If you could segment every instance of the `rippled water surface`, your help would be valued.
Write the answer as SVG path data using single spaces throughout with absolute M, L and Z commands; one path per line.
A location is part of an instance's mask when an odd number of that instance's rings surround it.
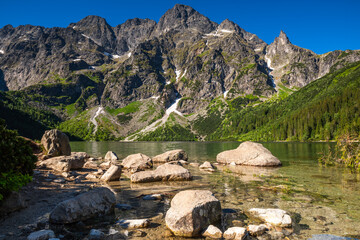
M 111 186 L 118 191 L 119 202 L 131 204 L 135 209 L 122 214 L 126 217 L 132 218 L 141 217 L 153 217 L 161 213 L 165 213 L 169 206 L 167 201 L 157 202 L 141 201 L 140 195 L 154 193 L 166 193 L 173 194 L 182 189 L 210 189 L 221 202 L 223 208 L 235 209 L 239 213 L 236 217 L 239 221 L 224 221 L 224 227 L 247 224 L 253 222 L 242 213 L 253 207 L 264 207 L 281 208 L 291 213 L 295 222 L 294 231 L 299 238 L 306 238 L 314 234 L 331 234 L 360 237 L 360 176 L 344 168 L 326 167 L 319 166 L 317 160 L 318 154 L 332 146 L 332 143 L 264 143 L 263 145 L 282 161 L 283 166 L 279 168 L 259 168 L 217 165 L 218 170 L 213 173 L 199 171 L 197 167 L 186 166 L 194 176 L 194 180 L 190 182 L 138 184 L 132 184 L 125 179 Z M 141 153 L 152 156 L 171 150 L 181 148 L 189 154 L 189 162 L 196 162 L 201 163 L 205 161 L 216 162 L 216 155 L 223 151 L 236 148 L 240 142 L 71 142 L 72 151 L 84 151 L 93 156 L 104 156 L 108 150 L 115 151 L 120 159 L 134 153 Z M 160 227 L 153 233 L 149 233 L 149 237 L 157 235 L 156 231 L 165 230 Z

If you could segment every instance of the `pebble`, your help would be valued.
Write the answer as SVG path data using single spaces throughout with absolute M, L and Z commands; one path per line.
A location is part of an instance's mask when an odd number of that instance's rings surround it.
M 162 194 L 150 194 L 152 195 L 147 195 L 143 197 L 143 200 L 161 200 L 162 198 Z
M 124 220 L 118 220 L 116 224 L 121 226 L 123 228 L 127 229 L 144 228 L 149 226 L 150 225 L 150 221 L 147 219 L 136 219 L 126 220 L 122 219 Z

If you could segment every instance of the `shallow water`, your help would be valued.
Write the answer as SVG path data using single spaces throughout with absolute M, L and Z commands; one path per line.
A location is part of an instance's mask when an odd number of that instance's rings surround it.
M 181 189 L 210 189 L 221 202 L 223 208 L 235 209 L 238 213 L 234 216 L 224 220 L 224 228 L 254 222 L 242 213 L 253 207 L 263 207 L 282 208 L 290 213 L 295 221 L 294 228 L 297 238 L 301 239 L 309 237 L 313 234 L 331 234 L 356 237 L 360 237 L 360 176 L 344 168 L 324 167 L 318 165 L 317 158 L 319 153 L 334 145 L 331 143 L 263 143 L 284 165 L 279 168 L 258 168 L 218 165 L 218 171 L 211 173 L 203 172 L 192 166 L 187 167 L 194 176 L 194 180 L 190 182 L 138 184 L 131 184 L 127 178 L 111 185 L 118 193 L 118 201 L 134 206 L 133 210 L 117 212 L 117 216 L 124 218 L 132 218 L 153 217 L 161 213 L 165 214 L 169 206 L 169 200 L 161 201 L 143 201 L 140 196 L 145 194 L 160 193 L 174 194 Z M 134 153 L 140 152 L 149 156 L 154 156 L 169 150 L 180 148 L 184 149 L 189 155 L 189 162 L 196 162 L 201 163 L 205 161 L 216 162 L 216 156 L 219 152 L 235 148 L 240 144 L 237 142 L 71 142 L 72 151 L 85 151 L 93 156 L 104 156 L 108 150 L 115 151 L 120 159 Z M 164 227 L 160 226 L 149 232 L 147 237 L 158 236 L 159 232 L 164 231 Z M 235 219 L 242 221 L 230 221 Z

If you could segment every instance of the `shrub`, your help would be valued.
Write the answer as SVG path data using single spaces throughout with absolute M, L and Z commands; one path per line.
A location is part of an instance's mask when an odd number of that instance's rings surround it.
M 12 191 L 17 191 L 21 187 L 31 181 L 31 176 L 33 172 L 37 158 L 33 154 L 31 148 L 26 140 L 18 136 L 16 131 L 6 129 L 4 120 L 0 119 L 0 163 L 0 201 L 5 197 Z

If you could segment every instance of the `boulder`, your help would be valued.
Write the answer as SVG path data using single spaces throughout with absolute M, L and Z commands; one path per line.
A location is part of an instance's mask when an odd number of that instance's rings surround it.
M 108 151 L 105 156 L 104 159 L 107 161 L 117 161 L 118 159 L 118 158 L 115 152 L 111 151 Z
M 175 195 L 171 202 L 171 208 L 167 211 L 165 219 L 166 225 L 176 236 L 189 237 L 200 236 L 203 231 L 206 230 L 209 225 L 215 225 L 220 222 L 221 218 L 221 206 L 219 201 L 210 191 L 206 190 L 185 190 L 187 191 L 182 191 Z
M 44 135 L 42 136 L 41 143 L 44 147 L 47 153 L 46 155 L 50 157 L 60 156 L 64 155 L 68 155 L 67 156 L 71 154 L 71 150 L 68 136 L 62 132 L 56 129 L 52 129 L 52 130 L 45 131 Z
M 63 156 L 55 157 L 42 161 L 41 164 L 47 166 L 45 167 L 53 169 L 57 171 L 66 172 L 78 169 L 80 169 L 84 166 L 86 159 L 86 158 L 90 158 L 88 154 L 84 152 L 72 152 L 70 156 Z
M 102 181 L 108 182 L 109 181 L 114 181 L 119 180 L 122 171 L 121 170 L 121 166 L 113 165 L 102 175 L 103 176 L 99 179 Z
M 238 148 L 222 152 L 217 155 L 217 162 L 224 164 L 230 164 L 243 165 L 254 166 L 273 167 L 282 165 L 279 159 L 272 155 L 270 151 L 264 147 L 259 143 L 249 142 L 245 142 L 240 144 Z
M 135 154 L 134 154 L 127 156 L 124 160 L 123 158 L 122 164 L 124 168 L 124 169 L 128 169 L 132 172 L 136 172 L 146 170 L 144 169 L 149 169 L 153 167 L 153 163 L 151 158 L 143 154 L 139 153 Z
M 27 240 L 47 240 L 51 238 L 55 238 L 55 233 L 51 230 L 39 230 L 41 231 L 37 231 L 30 234 L 27 238 Z
M 130 180 L 134 183 L 154 182 L 159 181 L 178 181 L 191 180 L 192 176 L 188 170 L 181 166 L 167 163 L 162 165 L 161 165 L 155 170 L 151 171 L 147 171 L 137 172 L 131 175 Z
M 250 225 L 247 227 L 248 233 L 249 231 L 250 235 L 255 236 L 259 236 L 263 234 L 267 230 L 267 226 L 263 224 L 259 225 Z
M 101 240 L 105 238 L 106 237 L 105 233 L 102 232 L 102 231 L 95 229 L 91 229 L 90 233 L 88 235 L 87 239 L 90 240 Z
M 292 223 L 291 217 L 288 215 L 286 211 L 279 209 L 269 209 L 253 208 L 249 210 L 250 215 L 274 226 L 285 227 L 291 227 Z
M 149 219 L 134 219 L 130 220 L 118 220 L 116 224 L 121 226 L 121 227 L 125 229 L 129 229 L 144 228 L 149 226 L 150 224 L 150 223 Z
M 206 161 L 201 165 L 200 164 L 199 169 L 202 170 L 212 172 L 216 171 L 215 170 L 214 166 L 210 163 L 210 162 Z
M 114 193 L 110 189 L 101 187 L 79 195 L 75 197 L 62 202 L 57 205 L 50 214 L 49 221 L 56 224 L 62 224 L 73 223 L 86 220 L 100 215 L 104 215 L 110 213 L 114 208 L 116 202 L 116 198 Z
M 167 162 L 183 160 L 186 161 L 188 160 L 188 156 L 186 152 L 184 150 L 180 149 L 175 149 L 177 150 L 166 151 L 168 152 L 163 153 L 152 158 L 153 162 L 165 163 Z
M 218 228 L 212 225 L 209 225 L 208 227 L 202 235 L 204 237 L 206 237 L 216 239 L 221 239 L 223 234 L 222 231 Z
M 98 166 L 103 169 L 107 169 L 111 167 L 111 162 L 109 161 L 107 161 L 102 163 Z
M 225 239 L 229 239 L 240 240 L 244 238 L 246 233 L 246 228 L 240 227 L 232 227 L 230 228 L 229 228 L 224 232 L 223 237 Z

